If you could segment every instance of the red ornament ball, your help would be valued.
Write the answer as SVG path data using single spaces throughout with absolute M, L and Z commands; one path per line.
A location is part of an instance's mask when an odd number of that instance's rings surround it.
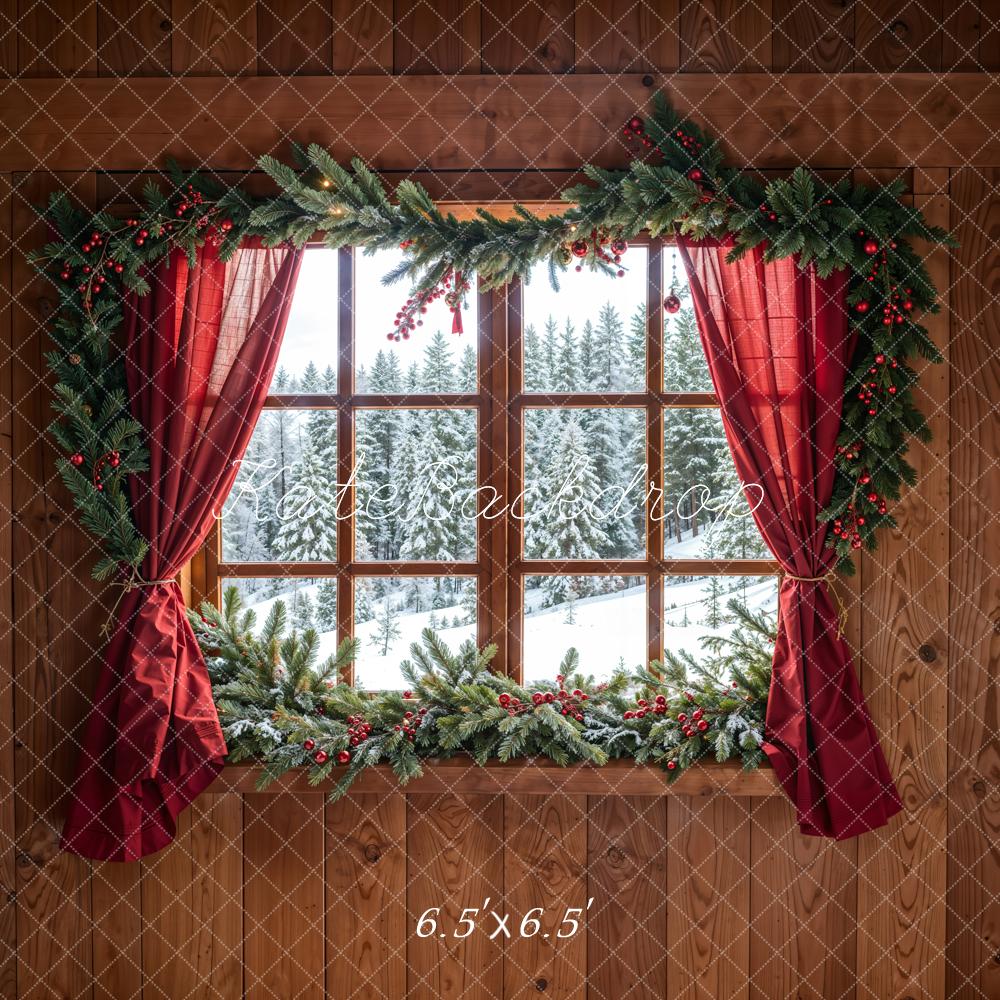
M 616 255 L 619 256 L 623 255 L 628 249 L 628 244 L 626 240 L 619 238 L 612 241 L 610 245 L 611 252 Z
M 578 258 L 582 258 L 586 256 L 588 251 L 588 245 L 586 240 L 580 239 L 573 242 L 570 248 L 573 255 Z
M 663 305 L 666 312 L 670 314 L 675 314 L 681 309 L 681 303 L 679 298 L 674 294 L 672 293 L 664 299 Z
M 311 739 L 306 739 L 303 744 L 303 748 L 308 752 L 313 750 L 315 747 L 315 741 Z
M 704 177 L 700 169 L 696 168 L 693 168 L 688 172 L 687 177 L 693 181 L 698 182 Z
M 869 302 L 864 300 L 858 302 L 855 306 L 855 311 L 861 314 L 866 313 L 869 309 Z
M 350 752 L 346 750 L 340 750 L 337 755 L 337 762 L 342 765 L 349 763 L 351 756 Z
M 676 762 L 672 760 L 669 760 L 666 765 L 667 769 L 671 771 L 675 770 L 677 766 Z
M 75 466 L 79 466 L 83 464 L 84 460 L 83 454 L 76 453 L 70 456 L 70 462 Z
M 868 255 L 873 255 L 877 253 L 879 249 L 878 245 L 873 239 L 868 239 L 864 244 L 864 252 Z
M 319 750 L 314 754 L 313 758 L 316 764 L 323 765 L 328 759 L 328 755 L 324 750 Z

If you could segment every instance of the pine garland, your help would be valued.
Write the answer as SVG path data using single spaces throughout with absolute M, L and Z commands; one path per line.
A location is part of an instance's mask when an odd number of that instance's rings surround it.
M 413 288 L 388 336 L 408 337 L 425 302 L 440 295 L 457 311 L 475 273 L 484 287 L 499 287 L 546 261 L 553 284 L 569 265 L 618 273 L 628 240 L 639 234 L 734 238 L 733 260 L 762 244 L 767 260 L 796 255 L 823 276 L 844 268 L 850 275 L 849 303 L 857 346 L 846 388 L 832 502 L 824 512 L 842 571 L 853 571 L 852 553 L 863 546 L 874 549 L 878 528 L 896 524 L 888 507 L 916 477 L 905 456 L 912 435 L 926 441 L 929 432 L 914 400 L 913 358 L 941 360 L 918 315 L 938 311 L 937 292 L 911 239 L 954 245 L 944 230 L 928 225 L 917 209 L 902 202 L 903 182 L 874 189 L 845 180 L 831 186 L 801 167 L 788 178 L 763 185 L 741 169 L 724 165 L 721 145 L 657 96 L 649 118 L 634 117 L 624 125 L 625 138 L 641 153 L 623 170 L 583 167 L 588 182 L 563 191 L 567 211 L 541 217 L 518 205 L 513 219 L 500 219 L 484 209 L 464 222 L 440 210 L 420 184 L 403 180 L 392 193 L 359 159 L 344 167 L 318 145 L 295 149 L 294 168 L 266 155 L 258 163 L 282 189 L 277 198 L 252 199 L 236 188 L 226 189 L 202 176 L 171 171 L 169 193 L 148 183 L 142 211 L 129 220 L 74 210 L 63 196 L 54 196 L 46 212 L 59 237 L 32 256 L 35 264 L 58 283 L 60 306 L 50 329 L 57 348 L 46 357 L 56 377 L 54 437 L 67 454 L 58 466 L 86 525 L 105 548 L 94 575 L 134 575 L 148 545 L 132 523 L 125 489 L 126 475 L 146 468 L 143 432 L 128 413 L 124 370 L 112 337 L 122 320 L 122 291 L 148 292 L 142 269 L 179 247 L 190 256 L 209 240 L 225 259 L 246 236 L 260 236 L 266 245 L 303 244 L 320 231 L 328 247 L 405 248 L 404 261 L 384 278 L 387 284 L 407 278 Z
M 231 762 L 253 760 L 263 765 L 258 787 L 263 788 L 289 769 L 306 765 L 313 785 L 335 776 L 334 799 L 344 795 L 364 768 L 388 763 L 402 784 L 422 774 L 422 760 L 466 754 L 481 765 L 491 760 L 544 757 L 563 765 L 581 761 L 600 766 L 610 758 L 628 757 L 664 767 L 671 782 L 700 758 L 740 759 L 746 769 L 759 767 L 775 627 L 766 614 L 753 615 L 735 600 L 729 604 L 737 625 L 731 637 L 704 640 L 713 657 L 704 663 L 682 654 L 634 674 L 617 670 L 608 682 L 597 684 L 577 671 L 578 654 L 569 649 L 553 681 L 523 686 L 488 669 L 496 648 L 478 649 L 469 641 L 453 652 L 428 628 L 401 668 L 410 690 L 368 694 L 338 679 L 356 654 L 357 640 L 344 640 L 334 656 L 317 665 L 319 638 L 313 629 L 287 634 L 286 606 L 276 600 L 257 635 L 255 612 L 244 609 L 236 587 L 227 589 L 220 610 L 207 602 L 188 615 L 204 653 Z

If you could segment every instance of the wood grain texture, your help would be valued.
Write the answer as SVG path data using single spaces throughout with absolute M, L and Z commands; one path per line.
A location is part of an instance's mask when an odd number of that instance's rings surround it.
M 142 995 L 143 981 L 142 947 L 143 933 L 141 880 L 142 866 L 138 864 L 96 863 L 92 866 L 91 879 L 93 971 L 93 1000 L 117 1000 L 124 997 L 138 997 Z
M 481 57 L 483 73 L 563 73 L 574 66 L 574 0 L 542 0 L 536 3 L 526 4 L 520 0 L 500 0 L 483 5 L 483 19 Z
M 44 322 L 52 307 L 51 291 L 19 253 L 14 256 L 13 287 L 18 306 L 14 314 L 13 396 L 15 401 L 12 444 L 16 470 L 13 494 L 15 791 L 18 991 L 24 997 L 74 996 L 89 988 L 92 970 L 90 869 L 82 859 L 58 852 L 58 840 L 65 814 L 65 797 L 75 772 L 78 729 L 92 692 L 97 664 L 94 645 L 102 613 L 97 590 L 80 566 L 88 564 L 94 550 L 70 515 L 72 507 L 54 473 L 54 449 L 42 432 L 49 419 L 47 395 L 40 389 L 43 351 L 49 348 Z M 66 188 L 86 203 L 93 204 L 94 177 L 41 174 L 31 178 L 16 177 L 12 226 L 18 246 L 35 246 L 46 236 L 33 205 L 43 202 L 51 190 Z
M 941 67 L 944 72 L 975 72 L 984 69 L 996 69 L 1000 54 L 995 51 L 1000 37 L 997 33 L 997 21 L 995 12 L 983 12 L 981 0 L 971 0 L 960 4 L 948 5 L 943 23 Z M 981 44 L 986 39 L 986 53 Z
M 210 792 L 203 795 L 178 818 L 178 836 L 169 848 L 142 862 L 142 918 L 141 955 L 143 978 L 143 1000 L 234 998 L 243 995 L 243 802 L 240 796 Z M 130 996 L 124 990 L 111 996 Z M 124 865 L 126 869 L 140 866 Z
M 97 0 L 53 0 L 49 3 L 38 3 L 33 0 L 18 0 L 17 45 L 19 75 L 30 77 L 93 76 L 97 74 Z
M 836 843 L 798 833 L 794 809 L 788 800 L 776 798 L 751 804 L 749 995 L 752 1000 L 826 1000 L 829 996 L 850 1000 L 855 994 L 856 944 L 856 843 Z
M 755 72 L 770 70 L 772 61 L 772 29 L 771 0 L 682 0 L 680 20 L 680 68 L 682 72 L 706 72 L 710 73 Z
M 322 74 L 331 71 L 333 64 L 333 18 L 330 0 L 267 0 L 257 5 L 257 72 L 261 75 L 282 75 Z
M 519 921 L 537 907 L 543 928 L 531 937 L 516 936 L 507 945 L 504 957 L 504 999 L 526 1000 L 542 991 L 546 997 L 563 999 L 582 996 L 587 968 L 585 927 L 588 895 L 587 874 L 587 840 L 588 820 L 587 799 L 583 796 L 560 795 L 552 797 L 504 796 L 504 883 L 506 908 Z M 571 925 L 560 923 L 569 908 L 577 908 L 580 931 L 560 939 L 559 932 L 569 935 Z
M 772 70 L 797 73 L 849 71 L 854 65 L 854 45 L 855 5 L 841 0 L 815 0 L 806 4 L 798 0 L 773 0 L 772 55 Z
M 468 795 L 407 795 L 407 908 L 409 915 L 406 952 L 408 997 L 417 1000 L 501 998 L 503 994 L 503 936 L 489 940 L 495 924 L 488 911 L 503 912 L 503 850 L 504 828 L 503 802 L 500 796 Z M 440 907 L 436 936 L 416 937 L 416 924 L 422 914 L 430 907 Z M 453 937 L 464 909 L 476 908 L 477 929 L 461 940 Z
M 322 799 L 291 796 L 265 796 L 250 794 L 244 797 L 245 816 L 243 834 L 244 888 L 244 993 L 251 998 L 295 997 L 304 1000 L 322 1000 L 325 994 L 324 969 L 325 960 L 324 823 Z
M 858 949 L 859 995 L 876 997 L 910 992 L 923 996 L 941 995 L 944 985 L 947 743 L 948 593 L 949 424 L 947 366 L 917 364 L 920 380 L 915 402 L 926 416 L 933 437 L 929 445 L 915 441 L 907 457 L 917 471 L 918 482 L 896 506 L 897 529 L 882 534 L 878 550 L 866 560 L 861 655 L 865 662 L 865 696 L 906 811 L 887 827 L 858 840 Z M 942 312 L 923 320 L 934 342 L 947 358 L 949 335 L 947 250 L 918 246 L 939 292 Z M 933 190 L 944 178 L 921 172 L 918 180 L 935 193 L 913 195 L 931 224 L 949 225 L 948 197 Z
M 16 914 L 14 894 L 16 884 L 15 853 L 15 813 L 14 688 L 13 663 L 14 659 L 13 498 L 14 471 L 13 458 L 13 355 L 12 326 L 13 314 L 12 179 L 10 175 L 0 175 L 0 996 L 16 995 Z
M 950 413 L 952 428 L 950 534 L 950 656 L 948 724 L 948 770 L 951 779 L 948 824 L 947 988 L 954 997 L 1000 995 L 1000 903 L 997 898 L 1000 870 L 1000 712 L 996 693 L 1000 668 L 1000 576 L 996 524 L 996 498 L 1000 493 L 1000 466 L 996 460 L 1000 433 L 1000 363 L 997 301 L 1000 296 L 1000 204 L 996 199 L 1000 170 L 963 170 L 951 176 L 952 225 L 962 244 L 953 259 Z
M 676 783 L 668 783 L 665 771 L 625 759 L 612 760 L 600 767 L 584 764 L 560 765 L 541 757 L 504 763 L 493 761 L 479 767 L 469 758 L 463 756 L 441 760 L 422 761 L 423 775 L 410 780 L 406 786 L 407 793 L 532 794 L 548 795 L 557 793 L 649 797 L 680 795 L 688 797 L 708 797 L 721 792 L 738 797 L 765 797 L 783 794 L 769 766 L 748 773 L 736 762 L 694 764 Z M 293 770 L 275 780 L 261 795 L 278 795 L 288 792 L 304 795 L 326 795 L 333 787 L 333 779 L 313 785 L 303 770 Z M 399 787 L 398 781 L 387 766 L 379 765 L 366 769 L 352 784 L 352 793 L 385 794 Z M 243 792 L 254 791 L 260 775 L 259 767 L 243 765 L 227 766 L 216 780 L 214 788 Z
M 592 0 L 577 0 L 575 21 L 576 72 L 668 72 L 676 70 L 680 64 L 680 46 L 678 30 L 678 0 L 607 0 L 603 3 Z
M 480 73 L 481 11 L 479 0 L 439 0 L 432 4 L 424 0 L 396 0 L 395 7 L 394 52 L 394 69 L 397 74 L 476 74 Z
M 588 800 L 588 896 L 595 900 L 587 915 L 587 982 L 590 995 L 653 1000 L 667 996 L 667 958 L 663 947 L 668 934 L 667 883 L 667 811 L 664 801 L 598 796 Z
M 100 76 L 168 76 L 171 70 L 171 0 L 101 0 L 98 13 L 98 71 Z
M 393 73 L 393 0 L 363 0 L 359 3 L 354 0 L 333 0 L 334 35 L 333 40 L 333 72 L 338 73 Z
M 257 65 L 257 24 L 255 0 L 172 0 L 173 26 L 171 37 L 173 74 L 199 74 L 211 76 L 228 76 L 255 73 Z M 185 108 L 190 116 L 191 108 L 190 102 Z
M 749 806 L 747 801 L 720 796 L 704 803 L 679 797 L 667 802 L 669 909 L 667 943 L 668 996 L 679 998 L 724 997 L 745 999 L 749 994 L 750 846 Z
M 934 72 L 942 69 L 942 24 L 944 17 L 944 0 L 867 0 L 855 6 L 857 51 L 855 69 L 860 72 Z
M 275 151 L 287 159 L 287 137 L 327 144 L 336 156 L 359 155 L 380 170 L 412 171 L 417 149 L 425 170 L 470 169 L 495 173 L 522 169 L 562 171 L 585 162 L 621 166 L 627 155 L 610 123 L 622 120 L 651 97 L 642 76 L 621 75 L 610 88 L 604 74 L 569 75 L 554 88 L 550 78 L 527 73 L 511 81 L 488 76 L 457 76 L 444 87 L 440 77 L 415 76 L 398 79 L 388 88 L 382 76 L 296 78 L 294 89 L 275 77 L 154 79 L 133 78 L 126 94 L 116 81 L 101 78 L 64 81 L 24 79 L 0 89 L 0 116 L 13 134 L 0 148 L 0 170 L 37 169 L 41 163 L 89 170 L 96 161 L 113 170 L 145 169 L 171 156 L 219 169 L 250 168 L 261 153 Z M 680 74 L 671 77 L 670 96 L 681 111 L 691 111 L 722 140 L 733 159 L 762 169 L 809 164 L 841 169 L 862 161 L 871 168 L 1000 163 L 1000 138 L 977 124 L 1000 116 L 1000 84 L 982 74 L 897 74 L 890 89 L 878 75 L 772 74 Z M 376 103 L 379 108 L 379 128 L 356 128 Z M 601 115 L 584 112 L 599 105 Z
M 406 909 L 406 804 L 402 794 L 381 795 L 352 795 L 326 806 L 326 907 L 327 911 L 326 986 L 328 996 L 349 996 L 355 1000 L 381 1000 L 385 997 L 402 997 L 406 991 L 406 940 L 409 927 Z
M 18 0 L 0 0 L 0 77 L 7 77 L 15 75 L 18 70 L 18 37 L 16 28 L 18 9 Z

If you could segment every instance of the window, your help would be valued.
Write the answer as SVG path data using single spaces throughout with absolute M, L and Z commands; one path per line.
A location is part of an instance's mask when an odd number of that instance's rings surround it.
M 236 583 L 261 620 L 276 598 L 284 599 L 294 623 L 319 629 L 324 656 L 349 634 L 361 641 L 351 680 L 370 689 L 401 686 L 398 666 L 424 627 L 434 628 L 453 646 L 467 639 L 498 645 L 495 667 L 528 680 L 554 676 L 568 645 L 579 648 L 582 669 L 599 676 L 661 656 L 663 647 L 699 653 L 702 637 L 731 628 L 728 601 L 734 596 L 754 609 L 776 606 L 776 567 L 759 538 L 729 456 L 686 288 L 679 285 L 676 253 L 669 244 L 639 243 L 627 249 L 621 278 L 571 271 L 553 291 L 545 268 L 509 290 L 473 295 L 463 316 L 465 335 L 454 336 L 447 307 L 435 302 L 411 341 L 386 340 L 403 287 L 386 290 L 380 281 L 400 254 L 308 249 L 272 389 L 222 517 L 216 545 L 217 583 Z M 665 312 L 662 299 L 672 287 L 683 304 L 677 313 Z

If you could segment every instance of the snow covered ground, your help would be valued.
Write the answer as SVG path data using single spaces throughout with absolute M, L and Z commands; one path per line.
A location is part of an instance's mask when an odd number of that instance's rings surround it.
M 524 680 L 553 680 L 565 651 L 572 645 L 580 652 L 581 669 L 599 678 L 608 676 L 617 666 L 636 667 L 646 658 L 646 587 L 638 586 L 607 594 L 575 600 L 571 617 L 565 604 L 543 609 L 541 588 L 528 589 L 525 595 L 524 648 Z M 431 623 L 465 618 L 463 607 L 457 605 L 432 611 L 401 612 L 396 623 L 400 635 L 392 641 L 386 656 L 372 640 L 379 628 L 377 619 L 356 625 L 360 645 L 355 674 L 358 684 L 370 690 L 403 686 L 398 663 L 408 656 L 410 646 Z M 671 583 L 668 578 L 665 594 L 664 644 L 667 649 L 700 652 L 702 636 L 729 631 L 733 627 L 726 622 L 713 630 L 704 622 L 708 611 L 706 578 Z M 719 597 L 722 610 L 730 597 L 739 597 L 753 610 L 776 611 L 777 578 L 728 578 L 720 578 L 724 586 L 738 588 Z M 439 626 L 438 633 L 453 649 L 466 639 L 476 640 L 475 625 Z M 325 658 L 337 649 L 336 633 L 321 632 L 321 656 Z M 261 623 L 278 597 L 249 602 Z M 299 593 L 307 593 L 315 603 L 318 583 L 299 584 Z M 288 603 L 291 593 L 281 595 Z

